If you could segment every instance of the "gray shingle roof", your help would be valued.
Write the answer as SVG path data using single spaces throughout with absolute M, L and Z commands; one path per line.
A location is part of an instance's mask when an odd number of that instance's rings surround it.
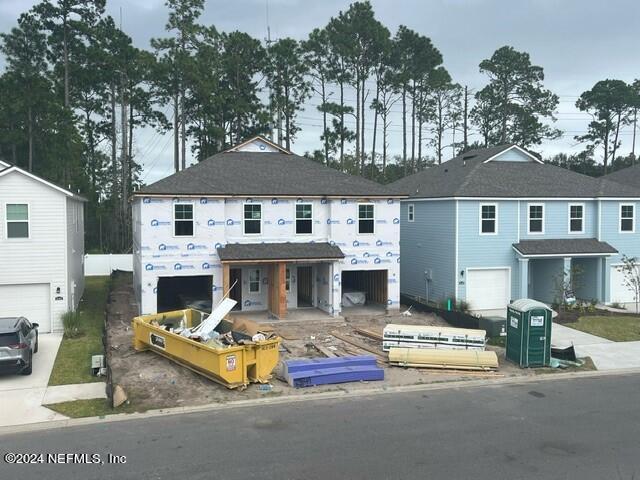
M 569 255 L 592 254 L 614 254 L 619 252 L 608 243 L 599 241 L 594 238 L 581 238 L 575 239 L 553 239 L 531 240 L 522 240 L 518 243 L 512 245 L 518 252 L 524 256 L 539 255 Z
M 140 189 L 134 194 L 197 195 L 231 195 L 254 196 L 262 195 L 285 196 L 293 195 L 298 196 L 395 196 L 389 188 L 361 177 L 349 175 L 306 158 L 291 154 L 281 153 L 249 152 L 227 152 L 217 154 L 193 166 Z
M 640 164 L 633 166 L 629 167 L 616 171 L 605 176 L 603 178 L 607 180 L 616 182 L 634 187 L 640 189 Z
M 483 162 L 496 154 L 507 149 L 512 145 L 473 150 L 458 156 L 440 165 L 432 167 L 394 182 L 389 187 L 397 192 L 416 198 L 475 197 L 578 198 L 609 197 L 640 197 L 640 186 L 635 188 L 610 181 L 606 178 L 594 178 L 552 165 L 535 162 L 513 162 L 499 161 Z
M 223 247 L 219 247 L 217 251 L 221 261 L 238 261 L 293 260 L 297 259 L 302 260 L 335 260 L 344 258 L 344 254 L 338 246 L 330 244 L 326 242 L 314 243 L 290 243 L 263 243 L 241 244 L 228 244 Z

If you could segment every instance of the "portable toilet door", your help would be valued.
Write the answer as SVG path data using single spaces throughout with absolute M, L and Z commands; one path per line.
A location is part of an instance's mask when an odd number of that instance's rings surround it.
M 525 340 L 522 326 L 523 324 L 523 313 L 516 309 L 509 306 L 507 310 L 507 317 L 506 328 L 507 332 L 506 345 L 506 358 L 521 366 L 525 366 L 524 364 Z
M 548 366 L 550 362 L 551 321 L 551 311 L 546 308 L 535 308 L 528 311 L 525 316 L 527 320 L 526 324 L 527 336 L 526 341 L 527 345 L 525 361 L 525 366 L 534 367 Z

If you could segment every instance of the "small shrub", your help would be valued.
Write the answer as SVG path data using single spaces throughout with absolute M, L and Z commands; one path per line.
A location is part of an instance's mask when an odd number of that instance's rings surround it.
M 467 301 L 463 300 L 460 300 L 456 303 L 455 308 L 456 310 L 463 313 L 469 313 L 470 309 L 470 305 Z
M 67 311 L 62 315 L 62 319 L 64 328 L 64 335 L 69 338 L 74 338 L 83 335 L 81 317 L 79 311 Z
M 591 299 L 588 307 L 587 308 L 588 312 L 591 313 L 595 313 L 596 309 L 596 304 L 597 306 L 598 300 L 596 299 Z

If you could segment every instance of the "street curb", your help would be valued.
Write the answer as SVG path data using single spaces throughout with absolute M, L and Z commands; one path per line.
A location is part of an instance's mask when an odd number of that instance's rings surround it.
M 614 370 L 542 374 L 519 377 L 518 376 L 493 379 L 445 381 L 434 383 L 402 386 L 380 387 L 352 390 L 345 389 L 336 391 L 243 400 L 224 403 L 215 403 L 197 406 L 189 406 L 150 410 L 139 413 L 125 413 L 109 415 L 102 417 L 92 417 L 58 420 L 13 426 L 0 427 L 0 437 L 4 435 L 99 424 L 111 423 L 172 415 L 188 414 L 231 409 L 315 401 L 356 398 L 370 396 L 375 396 L 387 394 L 474 388 L 536 383 L 560 380 L 568 380 L 640 374 L 640 368 Z

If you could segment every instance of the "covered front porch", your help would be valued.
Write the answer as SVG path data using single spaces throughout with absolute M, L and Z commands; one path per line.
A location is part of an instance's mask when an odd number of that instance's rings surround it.
M 519 265 L 519 285 L 518 298 L 532 298 L 548 304 L 557 304 L 565 302 L 565 292 L 571 292 L 577 300 L 588 302 L 595 301 L 602 303 L 608 302 L 611 264 L 610 258 L 618 252 L 607 243 L 592 239 L 547 239 L 543 240 L 525 240 L 513 245 Z
M 259 321 L 287 319 L 292 311 L 298 319 L 307 318 L 311 320 L 335 315 L 336 295 L 332 287 L 332 280 L 337 261 L 344 257 L 339 247 L 324 243 L 262 243 L 260 244 L 230 244 L 217 250 L 222 264 L 223 291 L 237 302 L 236 312 L 242 312 L 244 317 L 254 316 Z

